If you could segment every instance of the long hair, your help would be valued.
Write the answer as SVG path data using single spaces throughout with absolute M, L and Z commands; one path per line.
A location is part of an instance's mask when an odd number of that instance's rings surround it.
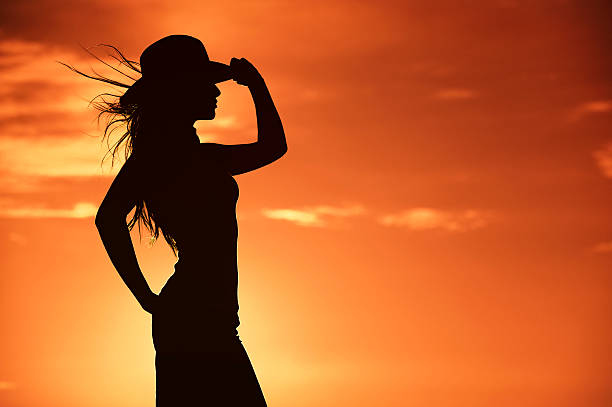
M 144 150 L 147 144 L 153 142 L 154 132 L 148 129 L 152 129 L 150 113 L 143 102 L 131 98 L 129 85 L 99 74 L 92 68 L 94 75 L 89 75 L 78 70 L 72 66 L 61 61 L 57 61 L 71 70 L 85 77 L 123 88 L 128 89 L 121 94 L 117 94 L 105 92 L 97 95 L 89 102 L 99 112 L 97 116 L 98 125 L 102 116 L 108 116 L 102 137 L 102 141 L 106 140 L 107 150 L 103 158 L 103 163 L 110 154 L 112 167 L 123 144 L 125 161 L 137 151 Z M 141 239 L 141 223 L 147 230 L 155 242 L 158 238 L 161 232 L 176 257 L 178 249 L 174 237 L 160 225 L 158 214 L 151 202 L 143 196 L 138 198 L 133 216 L 127 224 L 130 231 L 138 224 L 139 235 Z M 111 48 L 117 55 L 107 54 L 119 63 L 119 67 L 117 68 L 104 61 L 87 49 L 84 50 L 104 64 L 127 78 L 136 81 L 134 74 L 142 75 L 140 64 L 125 57 L 123 53 L 113 46 L 106 44 L 99 44 L 99 46 Z M 111 144 L 110 135 L 119 128 L 126 129 L 115 142 Z M 123 65 L 133 71 L 128 74 L 119 69 Z

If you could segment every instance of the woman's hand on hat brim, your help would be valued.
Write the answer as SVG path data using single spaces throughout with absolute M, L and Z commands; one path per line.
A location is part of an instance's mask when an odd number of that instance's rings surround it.
M 263 82 L 263 78 L 256 68 L 245 58 L 232 58 L 230 62 L 230 66 L 233 80 L 240 84 L 248 87 L 252 86 L 257 85 Z

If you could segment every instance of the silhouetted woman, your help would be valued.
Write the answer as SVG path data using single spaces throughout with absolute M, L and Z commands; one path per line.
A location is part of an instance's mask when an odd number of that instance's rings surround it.
M 156 372 L 156 406 L 266 406 L 265 401 L 250 361 L 238 336 L 237 265 L 237 225 L 235 212 L 239 187 L 232 176 L 254 170 L 273 162 L 285 154 L 287 147 L 282 124 L 264 80 L 252 64 L 245 59 L 232 58 L 230 65 L 210 61 L 203 45 L 198 39 L 183 35 L 170 35 L 148 46 L 140 57 L 140 69 L 118 51 L 122 62 L 143 75 L 115 102 L 105 102 L 100 113 L 109 113 L 116 119 L 107 125 L 124 122 L 128 129 L 112 149 L 113 159 L 121 142 L 126 141 L 126 161 L 111 185 L 98 211 L 95 222 L 110 259 L 125 283 L 143 308 L 152 314 Z M 210 120 L 215 117 L 216 99 L 221 93 L 215 83 L 231 79 L 248 87 L 253 98 L 257 115 L 258 141 L 250 144 L 232 145 L 200 143 L 193 125 L 196 120 Z M 139 267 L 129 232 L 137 222 L 142 222 L 155 238 L 161 233 L 178 258 L 174 272 L 158 295 L 151 291 Z M 127 87 L 113 80 L 85 75 L 91 78 Z M 125 218 L 135 208 L 134 216 L 129 223 Z

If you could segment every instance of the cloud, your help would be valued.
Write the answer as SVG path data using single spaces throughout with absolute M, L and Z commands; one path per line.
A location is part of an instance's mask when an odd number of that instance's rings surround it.
M 271 219 L 285 220 L 294 223 L 299 226 L 310 227 L 324 227 L 329 225 L 333 218 L 342 218 L 359 215 L 366 211 L 361 205 L 352 205 L 341 207 L 337 207 L 325 205 L 318 205 L 320 206 L 308 207 L 301 209 L 266 209 L 262 210 L 263 215 Z
M 54 139 L 44 138 L 34 140 L 0 137 L 0 172 L 10 174 L 16 177 L 29 175 L 42 176 L 71 176 L 108 175 L 110 171 L 110 159 L 106 161 L 103 167 L 99 166 L 106 149 L 105 145 L 100 144 L 100 139 L 84 135 L 79 138 L 69 139 Z M 117 164 L 112 171 L 118 172 Z
M 608 178 L 612 178 L 612 143 L 609 143 L 601 149 L 593 152 L 593 156 L 602 173 Z
M 15 174 L 13 174 L 2 171 L 0 174 L 0 190 L 3 194 L 14 193 L 29 193 L 36 192 L 40 187 L 39 177 L 24 176 Z
M 87 218 L 95 216 L 98 208 L 94 204 L 87 202 L 78 202 L 70 209 L 62 209 L 38 207 L 11 207 L 0 204 L 0 217 L 9 218 Z
M 234 116 L 228 116 L 226 117 L 221 117 L 216 119 L 209 122 L 211 126 L 211 127 L 224 128 L 222 129 L 234 128 L 238 127 L 238 123 L 236 117 Z
M 128 84 L 132 82 L 82 51 L 86 59 L 62 48 L 44 46 L 37 42 L 9 39 L 1 39 L 0 44 L 0 69 L 3 79 L 0 83 L 0 138 L 38 139 L 45 138 L 77 138 L 85 132 L 97 133 L 99 129 L 96 119 L 98 112 L 88 103 L 97 95 L 106 92 L 120 94 L 124 89 L 83 77 L 56 62 L 74 63 L 86 73 L 98 72 Z M 118 67 L 118 62 L 108 57 L 104 57 L 110 65 Z M 101 54 L 102 50 L 93 49 L 94 53 Z M 87 67 L 78 66 L 86 63 Z
M 336 207 L 323 205 L 312 207 L 311 211 L 320 215 L 328 215 L 341 217 L 345 217 L 358 215 L 363 213 L 366 210 L 360 205 L 356 205 L 341 207 Z
M 610 242 L 603 242 L 596 245 L 591 249 L 595 252 L 602 253 L 612 252 L 612 241 L 608 241 Z
M 15 40 L 0 40 L 0 70 L 4 79 L 0 82 L 0 121 L 8 120 L 15 117 L 34 113 L 51 118 L 59 113 L 76 112 L 86 112 L 89 99 L 101 92 L 111 90 L 110 85 L 105 85 L 100 82 L 85 78 L 73 72 L 55 61 L 77 60 L 77 57 L 61 49 L 44 47 L 35 42 Z M 98 72 L 104 72 L 103 64 L 98 61 L 92 59 L 90 66 Z M 45 135 L 46 122 L 40 122 L 42 125 L 39 137 Z M 87 99 L 81 95 L 90 95 Z
M 97 112 L 88 107 L 88 102 L 99 93 L 111 91 L 111 86 L 80 76 L 55 61 L 88 63 L 89 69 L 105 74 L 110 70 L 84 52 L 82 57 L 55 46 L 44 45 L 38 42 L 18 39 L 2 38 L 0 42 L 0 73 L 3 79 L 0 83 L 0 190 L 7 196 L 11 194 L 36 193 L 52 177 L 63 177 L 113 175 L 119 170 L 118 165 L 111 170 L 109 159 L 102 168 L 100 163 L 107 149 L 101 142 L 100 132 L 95 120 Z M 53 212 L 46 209 L 27 209 L 28 205 L 19 204 L 4 208 L 4 216 L 52 216 Z M 78 211 L 73 214 L 57 212 L 58 216 L 80 216 Z M 115 140 L 120 130 L 113 135 Z
M 32 39 L 50 44 L 64 44 L 68 46 L 74 46 L 78 43 L 88 44 L 100 42 L 100 38 L 118 38 L 123 43 L 130 41 L 134 43 L 138 41 L 137 37 L 150 36 L 150 31 L 157 29 L 167 29 L 167 26 L 159 27 L 164 21 L 158 17 L 166 14 L 168 9 L 162 2 L 152 1 L 124 1 L 120 2 L 104 1 L 74 1 L 59 3 L 55 0 L 30 0 L 28 1 L 6 1 L 0 2 L 0 17 L 2 24 L 0 32 L 6 37 L 11 37 Z M 134 26 L 136 21 L 147 22 L 139 25 L 139 35 L 135 36 L 130 28 Z M 189 11 L 184 12 L 192 16 L 198 15 L 188 7 Z
M 4 381 L 0 381 L 0 391 L 7 390 L 11 390 L 15 388 L 16 387 L 16 383 L 14 382 Z
M 594 114 L 603 114 L 612 112 L 612 100 L 597 100 L 583 103 L 578 106 L 570 113 L 569 118 L 570 121 L 576 121 L 582 118 L 587 115 Z
M 440 100 L 444 100 L 448 101 L 453 100 L 462 100 L 471 99 L 477 96 L 473 90 L 460 88 L 449 88 L 447 89 L 442 89 L 436 92 L 433 97 Z
M 323 222 L 316 213 L 306 211 L 302 210 L 286 209 L 265 209 L 261 212 L 267 217 L 273 219 L 280 219 L 289 221 L 294 223 L 300 226 L 324 226 Z
M 379 217 L 379 222 L 386 226 L 406 227 L 413 230 L 424 230 L 439 229 L 451 231 L 466 231 L 481 228 L 487 225 L 491 218 L 490 214 L 481 211 L 470 209 L 462 211 L 446 211 L 430 208 L 412 208 L 396 214 L 390 214 Z M 271 219 L 285 220 L 304 227 L 326 227 L 331 225 L 334 220 L 363 214 L 366 210 L 360 205 L 353 205 L 341 207 L 337 206 L 321 205 L 299 209 L 266 209 L 262 210 L 263 215 Z
M 612 111 L 612 101 L 591 101 L 593 102 L 588 102 L 584 104 L 580 107 L 580 110 L 591 113 L 603 113 Z
M 195 123 L 196 130 L 201 142 L 205 143 L 209 142 L 213 143 L 230 144 L 244 143 L 244 139 L 240 139 L 234 143 L 231 142 L 239 132 L 235 131 L 243 129 L 243 125 L 238 121 L 236 116 L 230 115 L 224 117 L 221 115 L 213 120 L 202 120 Z
M 101 138 L 88 136 L 86 132 L 97 133 L 95 121 L 96 115 L 92 108 L 88 111 L 88 101 L 96 95 L 111 90 L 109 86 L 82 77 L 58 64 L 55 60 L 70 61 L 79 58 L 57 47 L 45 46 L 38 42 L 4 38 L 0 40 L 0 69 L 3 79 L 0 84 L 0 189 L 6 193 L 34 192 L 39 186 L 38 177 L 110 175 L 110 163 L 101 169 L 100 162 L 106 150 L 101 144 Z M 100 62 L 93 60 L 89 66 L 99 72 L 104 73 Z
M 490 216 L 480 211 L 471 209 L 457 212 L 447 211 L 431 208 L 421 208 L 409 209 L 396 214 L 389 214 L 379 218 L 380 223 L 386 226 L 391 226 L 406 227 L 413 230 L 425 230 L 440 229 L 450 231 L 466 231 L 481 228 L 488 224 Z

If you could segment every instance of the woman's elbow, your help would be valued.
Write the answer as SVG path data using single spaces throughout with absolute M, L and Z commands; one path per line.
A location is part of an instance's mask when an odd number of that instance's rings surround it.
M 277 154 L 278 158 L 279 158 L 286 154 L 287 150 L 287 144 L 285 143 L 278 149 Z
M 95 217 L 94 222 L 97 228 L 101 229 L 110 225 L 118 223 L 120 221 L 124 222 L 126 220 L 122 220 L 121 217 L 113 213 L 106 211 L 98 210 Z
M 107 223 L 104 215 L 99 212 L 98 212 L 95 217 L 94 222 L 97 229 L 100 229 Z

